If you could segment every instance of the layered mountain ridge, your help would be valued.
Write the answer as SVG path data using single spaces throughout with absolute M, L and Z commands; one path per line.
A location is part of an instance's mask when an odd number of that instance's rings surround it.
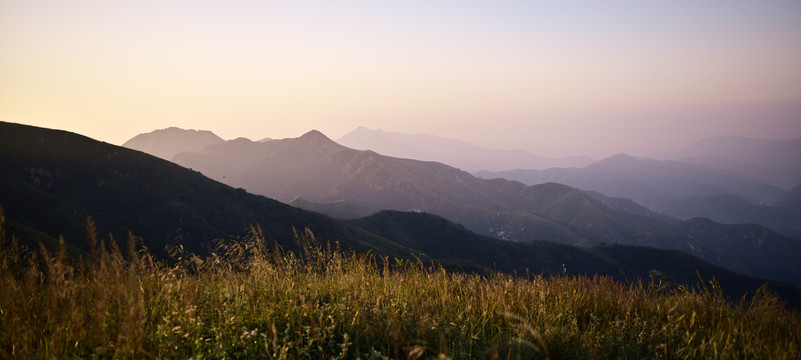
M 704 217 L 727 224 L 754 223 L 766 226 L 787 236 L 801 239 L 801 212 L 792 208 L 789 192 L 777 187 L 763 183 L 730 170 L 716 169 L 684 162 L 655 160 L 619 154 L 581 168 L 555 168 L 543 170 L 529 170 L 523 169 L 500 172 L 478 172 L 479 176 L 490 178 L 502 178 L 516 180 L 531 185 L 549 182 L 557 182 L 588 191 L 593 191 L 612 197 L 618 197 L 630 199 L 652 211 L 662 213 L 681 220 Z
M 345 221 L 302 210 L 216 182 L 190 170 L 140 152 L 118 147 L 66 132 L 0 122 L 0 202 L 12 235 L 24 241 L 33 233 L 42 238 L 64 235 L 67 245 L 81 246 L 86 215 L 96 219 L 99 235 L 110 234 L 119 241 L 131 230 L 154 252 L 168 244 L 181 245 L 192 251 L 203 251 L 210 240 L 240 233 L 250 225 L 260 225 L 268 239 L 285 248 L 293 248 L 293 228 L 311 228 L 320 241 L 338 242 L 345 248 L 392 256 L 421 256 L 438 261 L 446 266 L 474 271 L 501 271 L 523 273 L 558 273 L 567 268 L 568 274 L 603 274 L 623 280 L 644 279 L 655 273 L 674 283 L 696 283 L 699 274 L 706 279 L 716 278 L 733 295 L 756 289 L 763 282 L 716 267 L 681 252 L 623 246 L 609 246 L 590 249 L 544 242 L 516 243 L 493 239 L 473 233 L 461 226 L 431 214 L 417 213 L 381 212 L 369 217 Z M 801 294 L 798 289 L 772 282 L 772 288 L 798 305 Z
M 435 161 L 471 172 L 483 170 L 496 171 L 519 168 L 541 169 L 555 167 L 565 167 L 582 166 L 595 162 L 591 158 L 580 156 L 553 158 L 534 155 L 524 150 L 509 150 L 487 149 L 462 141 L 421 134 L 411 135 L 361 127 L 341 136 L 336 142 L 350 148 L 362 150 L 372 150 L 381 154 L 394 157 L 421 160 Z
M 693 236 L 674 222 L 655 216 L 612 209 L 601 201 L 575 188 L 556 183 L 550 183 L 528 186 L 520 182 L 501 179 L 483 179 L 441 163 L 387 157 L 369 150 L 354 150 L 335 143 L 316 130 L 297 138 L 255 143 L 244 139 L 206 147 L 202 151 L 177 154 L 173 160 L 181 165 L 198 170 L 210 177 L 237 187 L 286 202 L 300 197 L 304 202 L 296 204 L 337 216 L 353 218 L 353 209 L 363 209 L 365 215 L 384 209 L 425 212 L 437 214 L 486 236 L 518 241 L 548 240 L 566 244 L 590 246 L 605 243 L 616 243 L 684 250 L 716 264 L 747 273 L 772 274 L 775 278 L 801 284 L 801 270 L 795 262 L 785 260 L 783 252 L 801 253 L 801 243 L 773 233 L 764 241 L 779 242 L 781 246 L 767 248 L 766 257 L 777 261 L 749 259 L 758 235 L 752 232 L 740 234 L 755 241 L 730 245 L 721 244 L 714 236 Z M 325 205 L 346 202 L 351 213 L 338 214 L 335 206 Z M 705 233 L 714 234 L 722 224 L 710 222 L 703 225 L 712 228 Z M 759 185 L 755 193 L 772 191 L 772 187 Z M 609 161 L 628 160 L 620 157 Z M 711 170 L 715 175 L 721 170 Z

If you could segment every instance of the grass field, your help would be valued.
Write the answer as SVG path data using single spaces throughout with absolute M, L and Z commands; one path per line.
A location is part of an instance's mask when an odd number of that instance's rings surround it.
M 283 252 L 253 227 L 250 236 L 221 242 L 211 256 L 199 257 L 172 248 L 173 260 L 155 260 L 130 237 L 128 249 L 121 251 L 110 241 L 100 241 L 91 222 L 87 225 L 91 256 L 76 258 L 62 252 L 20 248 L 12 236 L 0 232 L 0 358 L 307 358 L 330 359 L 347 358 L 612 359 L 752 359 L 801 359 L 801 313 L 787 309 L 779 298 L 763 290 L 739 300 L 726 299 L 714 281 L 668 289 L 647 281 L 624 284 L 602 277 L 480 275 L 448 272 L 434 264 L 340 251 L 335 244 L 318 244 L 310 232 L 299 233 L 300 253 Z

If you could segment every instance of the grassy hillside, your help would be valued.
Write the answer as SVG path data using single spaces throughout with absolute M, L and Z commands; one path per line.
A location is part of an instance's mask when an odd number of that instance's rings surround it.
M 785 283 L 764 280 L 747 276 L 713 265 L 685 252 L 644 247 L 612 244 L 587 248 L 542 241 L 520 243 L 494 239 L 471 232 L 462 226 L 432 214 L 391 211 L 382 211 L 368 217 L 351 220 L 357 226 L 412 250 L 422 259 L 434 259 L 447 268 L 487 274 L 498 272 L 513 274 L 533 274 L 602 275 L 626 283 L 642 280 L 662 281 L 665 286 L 696 283 L 701 279 L 716 278 L 724 294 L 736 299 L 764 285 L 780 294 L 794 306 L 801 308 L 801 290 Z
M 215 252 L 204 258 L 177 252 L 170 267 L 139 250 L 125 258 L 118 250 L 91 250 L 92 256 L 76 263 L 60 252 L 51 254 L 43 250 L 28 258 L 0 235 L 0 354 L 5 358 L 207 358 L 346 359 L 425 358 L 518 358 L 535 359 L 642 358 L 725 359 L 759 358 L 794 359 L 801 357 L 801 313 L 783 308 L 780 299 L 763 289 L 735 303 L 725 298 L 714 280 L 696 287 L 662 288 L 657 283 L 625 285 L 606 277 L 569 276 L 519 277 L 497 274 L 486 276 L 449 272 L 428 263 L 330 250 L 314 245 L 318 242 L 308 234 L 300 236 L 301 253 L 283 253 L 256 230 L 248 238 L 219 244 Z

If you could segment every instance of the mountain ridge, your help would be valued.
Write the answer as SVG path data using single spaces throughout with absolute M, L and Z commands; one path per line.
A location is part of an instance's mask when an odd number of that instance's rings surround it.
M 169 161 L 175 154 L 185 151 L 198 151 L 207 146 L 224 142 L 224 140 L 210 131 L 206 130 L 201 130 L 183 129 L 176 127 L 169 127 L 164 129 L 155 130 L 151 132 L 138 135 L 125 142 L 122 146 L 148 153 Z M 170 139 L 166 142 L 162 139 Z
M 594 161 L 590 158 L 582 156 L 552 158 L 534 155 L 524 150 L 504 150 L 483 148 L 464 141 L 420 134 L 413 135 L 360 127 L 335 140 L 339 143 L 347 147 L 359 150 L 372 150 L 387 156 L 427 161 L 434 161 L 446 164 L 470 172 L 485 170 L 502 170 L 522 167 L 543 168 L 558 166 L 576 166 L 585 165 Z
M 496 271 L 494 264 L 514 273 L 527 273 L 531 269 L 539 269 L 546 273 L 559 273 L 566 265 L 572 272 L 615 276 L 624 281 L 645 278 L 655 270 L 680 283 L 694 284 L 699 273 L 706 278 L 720 278 L 726 289 L 738 297 L 745 291 L 754 291 L 763 281 L 730 272 L 680 252 L 631 247 L 605 248 L 602 255 L 596 250 L 543 242 L 511 243 L 472 233 L 463 227 L 431 214 L 390 212 L 379 215 L 386 221 L 410 224 L 386 233 L 387 227 L 367 230 L 367 224 L 376 222 L 375 216 L 345 221 L 302 210 L 213 181 L 196 172 L 140 152 L 100 142 L 72 133 L 0 122 L 0 203 L 10 224 L 27 224 L 11 229 L 16 233 L 43 230 L 52 236 L 63 234 L 67 244 L 85 248 L 80 241 L 85 235 L 86 214 L 94 217 L 100 237 L 111 233 L 116 240 L 124 239 L 130 230 L 156 255 L 166 256 L 164 245 L 181 245 L 190 251 L 208 251 L 204 245 L 211 239 L 235 235 L 256 224 L 260 225 L 268 241 L 274 241 L 284 249 L 296 248 L 292 229 L 311 228 L 319 242 L 339 243 L 345 249 L 398 257 L 420 256 L 422 243 L 433 246 L 426 257 L 450 267 L 472 271 Z M 460 252 L 468 245 L 448 242 L 471 238 L 476 248 L 469 254 L 446 256 L 432 249 L 454 248 Z M 771 282 L 769 286 L 800 305 L 801 290 L 784 284 Z M 633 260 L 643 251 L 650 254 L 647 262 Z M 410 237 L 422 242 L 412 247 L 407 242 Z M 495 248 L 490 254 L 479 250 Z M 435 224 L 420 228 L 414 224 Z M 446 240 L 441 234 L 451 234 Z
M 630 199 L 652 211 L 685 220 L 695 217 L 708 217 L 720 222 L 731 222 L 735 217 L 721 215 L 733 211 L 725 206 L 689 209 L 687 201 L 691 199 L 708 198 L 724 195 L 732 195 L 749 202 L 753 208 L 751 214 L 736 217 L 736 221 L 753 222 L 768 226 L 775 230 L 784 229 L 792 229 L 788 233 L 797 233 L 799 229 L 798 221 L 790 220 L 778 224 L 774 221 L 760 221 L 764 216 L 760 214 L 771 210 L 757 207 L 766 206 L 782 198 L 786 192 L 781 189 L 738 174 L 731 170 L 717 169 L 699 165 L 676 161 L 655 160 L 633 157 L 623 154 L 618 154 L 581 168 L 555 168 L 543 170 L 527 170 L 521 169 L 503 172 L 478 172 L 481 177 L 500 177 L 519 181 L 531 185 L 552 181 L 562 183 L 588 191 L 593 191 L 612 197 L 618 197 Z
M 719 243 L 702 237 L 691 237 L 673 222 L 666 223 L 655 217 L 613 210 L 580 190 L 556 183 L 528 186 L 519 182 L 500 179 L 480 179 L 466 172 L 441 163 L 389 157 L 367 150 L 354 150 L 325 140 L 325 146 L 310 146 L 296 139 L 275 140 L 260 144 L 251 143 L 247 154 L 226 143 L 208 147 L 201 153 L 184 153 L 174 159 L 184 166 L 200 170 L 211 177 L 284 202 L 300 197 L 312 203 L 326 203 L 346 201 L 370 213 L 384 209 L 433 213 L 460 224 L 473 231 L 496 238 L 519 241 L 548 240 L 567 244 L 589 246 L 605 243 L 615 243 L 684 250 L 713 263 L 730 268 L 741 267 L 745 272 L 763 270 L 761 264 L 748 263 L 749 247 L 741 247 L 732 252 L 724 252 Z M 783 261 L 777 265 L 793 274 L 801 274 L 798 263 Z M 609 161 L 632 161 L 628 156 L 619 156 Z M 225 174 L 219 171 L 218 165 L 226 166 Z M 801 284 L 801 277 L 792 277 L 794 282 Z M 764 266 L 775 267 L 774 262 Z M 776 275 L 787 279 L 784 273 Z
M 451 233 L 450 241 L 472 238 L 478 249 L 497 247 L 492 256 L 473 250 L 471 256 L 430 257 L 446 265 L 478 270 L 493 270 L 486 265 L 495 264 L 509 271 L 522 272 L 528 268 L 557 273 L 565 264 L 578 273 L 582 268 L 590 273 L 615 275 L 625 261 L 621 259 L 610 263 L 587 249 L 543 242 L 513 243 L 484 237 L 432 214 L 391 212 L 347 222 L 299 209 L 213 181 L 197 172 L 140 152 L 95 141 L 83 136 L 61 131 L 0 122 L 0 194 L 0 204 L 8 221 L 13 232 L 28 233 L 41 229 L 53 237 L 63 234 L 67 244 L 86 249 L 81 243 L 87 214 L 94 218 L 100 235 L 112 234 L 115 239 L 123 239 L 130 230 L 151 250 L 166 256 L 162 245 L 181 245 L 190 251 L 207 251 L 205 244 L 212 239 L 237 234 L 253 224 L 260 224 L 266 237 L 287 249 L 294 248 L 293 229 L 310 228 L 320 241 L 336 242 L 357 251 L 373 251 L 378 254 L 405 257 L 420 252 L 422 244 L 428 244 L 440 249 L 454 247 L 453 243 L 442 243 L 441 234 Z M 724 271 L 688 255 L 684 255 L 707 276 L 735 276 L 732 285 L 755 289 L 762 281 Z M 420 227 L 406 226 L 404 231 L 380 236 L 354 223 L 375 223 L 377 217 L 400 224 L 436 224 L 420 234 Z M 643 265 L 624 267 L 630 276 L 644 276 L 653 269 L 664 269 L 658 262 L 670 263 L 677 253 L 661 250 L 652 250 L 660 260 Z M 520 254 L 545 254 L 555 247 L 565 254 L 546 261 L 540 257 L 532 259 Z M 793 298 L 801 299 L 798 289 L 772 282 L 772 286 Z M 424 243 L 411 247 L 406 242 L 412 237 Z M 682 282 L 694 282 L 691 278 L 679 275 Z M 371 229 L 379 234 L 388 228 Z M 362 152 L 372 157 L 378 154 Z

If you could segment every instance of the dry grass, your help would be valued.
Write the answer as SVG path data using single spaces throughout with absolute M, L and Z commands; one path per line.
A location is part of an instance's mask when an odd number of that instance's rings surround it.
M 24 250 L 3 234 L 0 250 L 0 355 L 4 358 L 327 358 L 460 358 L 691 359 L 739 358 L 801 359 L 801 314 L 784 308 L 779 298 L 762 290 L 748 300 L 728 302 L 712 282 L 709 286 L 668 291 L 639 283 L 625 285 L 603 277 L 521 278 L 500 274 L 489 277 L 445 271 L 439 267 L 414 261 L 348 253 L 317 244 L 309 231 L 298 235 L 302 251 L 288 254 L 269 244 L 255 227 L 247 238 L 220 243 L 218 249 L 208 257 L 199 257 L 174 249 L 173 262 L 156 261 L 129 236 L 127 256 L 115 246 L 104 247 L 90 221 L 87 227 L 93 256 L 83 259 L 68 258 L 63 252 L 50 253 L 43 249 Z

